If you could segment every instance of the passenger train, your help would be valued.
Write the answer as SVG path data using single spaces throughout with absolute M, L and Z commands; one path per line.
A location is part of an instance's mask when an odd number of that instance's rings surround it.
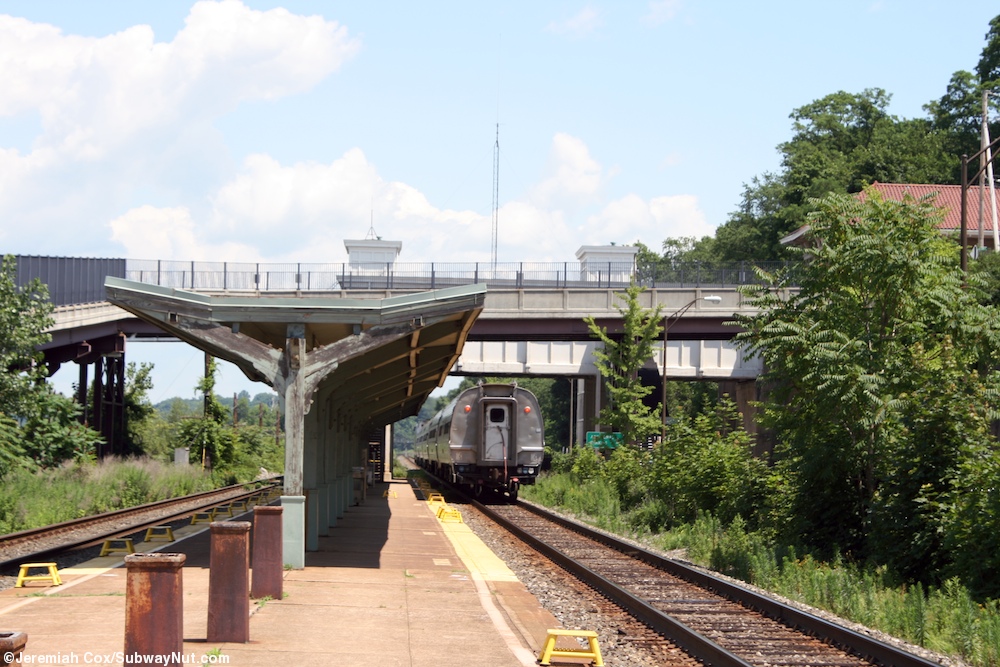
M 469 486 L 478 497 L 486 491 L 506 493 L 512 501 L 516 500 L 520 485 L 533 485 L 541 467 L 544 453 L 544 425 L 536 397 L 529 391 L 514 384 L 481 384 L 464 391 L 443 409 L 418 428 L 415 446 L 417 464 L 454 483 Z

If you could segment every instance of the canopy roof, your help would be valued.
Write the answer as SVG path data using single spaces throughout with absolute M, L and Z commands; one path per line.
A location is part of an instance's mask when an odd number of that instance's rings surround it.
M 470 285 L 382 299 L 348 299 L 315 295 L 249 296 L 212 295 L 107 277 L 105 285 L 109 301 L 211 355 L 235 363 L 248 378 L 274 386 L 279 381 L 287 339 L 303 339 L 315 380 L 311 390 L 334 391 L 336 401 L 362 420 L 379 426 L 414 414 L 432 390 L 443 383 L 461 351 L 473 322 L 482 311 L 486 288 L 482 285 Z

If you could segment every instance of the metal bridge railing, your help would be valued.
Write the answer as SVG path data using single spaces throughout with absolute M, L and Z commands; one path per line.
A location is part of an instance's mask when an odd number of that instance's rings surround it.
M 638 268 L 631 262 L 578 262 L 366 263 L 263 263 L 39 257 L 18 256 L 18 285 L 25 284 L 35 277 L 49 285 L 50 297 L 55 306 L 104 301 L 104 277 L 113 276 L 148 284 L 189 290 L 265 292 L 270 291 L 428 290 L 472 284 L 485 284 L 489 287 L 512 289 L 622 289 L 634 282 L 652 288 L 728 287 L 759 283 L 754 265 L 771 272 L 786 265 L 780 262 L 744 262 L 731 264 L 673 263 Z

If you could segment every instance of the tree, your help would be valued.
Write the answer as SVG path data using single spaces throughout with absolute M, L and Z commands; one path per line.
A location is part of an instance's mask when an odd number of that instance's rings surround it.
M 996 89 L 1000 84 L 1000 15 L 992 19 L 986 37 L 987 42 L 982 52 L 974 74 L 964 70 L 956 71 L 949 82 L 945 95 L 935 101 L 928 103 L 924 108 L 928 113 L 935 128 L 945 135 L 949 152 L 957 158 L 961 154 L 972 155 L 980 149 L 982 114 L 982 99 L 984 91 Z M 988 102 L 994 113 L 994 119 L 990 121 L 990 136 L 996 139 L 1000 125 L 995 119 L 997 100 L 989 97 Z M 956 162 L 953 172 L 954 183 L 960 179 L 959 166 Z
M 610 397 L 609 404 L 602 408 L 599 419 L 614 430 L 621 432 L 625 443 L 636 444 L 661 430 L 659 409 L 654 410 L 645 404 L 643 399 L 651 393 L 654 388 L 641 384 L 638 371 L 652 357 L 653 343 L 663 331 L 659 323 L 661 318 L 661 306 L 651 310 L 642 308 L 639 303 L 639 296 L 643 289 L 633 283 L 619 299 L 625 303 L 616 307 L 623 318 L 622 336 L 612 336 L 590 316 L 584 319 L 592 336 L 603 342 L 603 349 L 594 350 L 595 364 L 605 380 L 608 393 Z
M 151 374 L 154 367 L 152 363 L 143 363 L 138 366 L 133 362 L 129 362 L 126 368 L 126 384 L 124 393 L 125 419 L 127 430 L 127 451 L 138 453 L 147 453 L 143 439 L 146 429 L 144 428 L 145 422 L 154 416 L 156 410 L 149 400 L 148 395 L 153 386 Z
M 205 376 L 198 382 L 196 389 L 204 394 L 204 411 L 201 419 L 193 419 L 183 422 L 180 431 L 181 439 L 189 448 L 190 461 L 200 463 L 208 467 L 213 467 L 233 461 L 235 443 L 224 427 L 228 416 L 227 411 L 214 393 L 215 379 L 217 367 L 214 359 L 210 358 L 207 363 Z
M 872 190 L 864 202 L 846 195 L 831 195 L 815 203 L 817 210 L 809 219 L 814 243 L 798 273 L 799 291 L 785 292 L 786 276 L 759 272 L 768 285 L 744 288 L 750 306 L 759 309 L 759 315 L 737 317 L 745 331 L 736 338 L 762 357 L 775 388 L 764 405 L 763 421 L 777 433 L 781 468 L 787 474 L 792 495 L 789 534 L 828 551 L 838 546 L 859 557 L 867 557 L 876 525 L 886 540 L 903 548 L 897 554 L 875 553 L 899 567 L 924 550 L 915 540 L 940 528 L 941 513 L 926 511 L 925 500 L 946 497 L 959 464 L 958 445 L 989 448 L 982 426 L 997 386 L 997 373 L 975 376 L 976 364 L 994 362 L 1000 345 L 997 308 L 980 304 L 975 275 L 966 279 L 958 268 L 956 244 L 940 236 L 935 226 L 941 214 L 929 200 L 886 201 Z M 914 489 L 908 480 L 916 478 L 938 480 L 932 488 Z M 940 381 L 965 387 L 962 391 L 938 392 Z M 920 526 L 898 524 L 899 516 L 919 517 Z M 921 568 L 902 566 L 904 573 L 916 575 Z M 922 455 L 915 467 L 902 467 Z M 969 409 L 970 398 L 983 408 Z M 927 447 L 941 454 L 929 458 Z
M 45 379 L 49 373 L 42 362 L 43 358 L 37 348 L 50 340 L 50 336 L 44 331 L 52 325 L 51 313 L 53 307 L 49 300 L 47 287 L 36 279 L 21 287 L 16 284 L 16 262 L 14 256 L 6 255 L 0 268 L 0 414 L 16 418 L 26 416 L 38 396 L 45 391 Z
M 21 431 L 23 451 L 32 466 L 51 468 L 69 460 L 80 461 L 93 460 L 97 444 L 102 440 L 100 435 L 91 429 L 79 423 L 78 418 L 81 408 L 74 400 L 56 393 L 47 385 L 43 384 L 41 390 L 36 393 Z

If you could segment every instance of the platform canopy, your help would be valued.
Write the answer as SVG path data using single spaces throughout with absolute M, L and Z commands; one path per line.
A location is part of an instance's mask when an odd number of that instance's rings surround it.
M 472 324 L 482 310 L 485 297 L 484 285 L 472 285 L 380 299 L 349 299 L 317 294 L 253 295 L 218 295 L 161 287 L 108 276 L 105 285 L 109 301 L 183 341 L 238 366 L 248 378 L 268 384 L 284 396 L 290 372 L 298 373 L 297 364 L 304 368 L 305 412 L 317 388 L 335 392 L 338 403 L 352 412 L 354 419 L 377 426 L 415 414 L 431 391 L 441 385 L 459 356 Z M 297 341 L 302 352 L 288 356 L 290 341 Z

